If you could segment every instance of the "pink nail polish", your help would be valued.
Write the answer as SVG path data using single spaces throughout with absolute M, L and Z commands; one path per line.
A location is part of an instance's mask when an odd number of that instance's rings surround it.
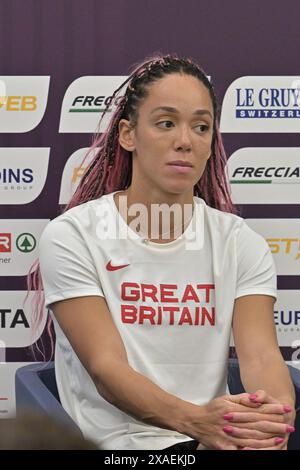
M 295 428 L 292 426 L 287 426 L 287 432 L 291 433 L 295 431 Z
M 282 444 L 281 443 L 285 440 L 282 438 L 275 438 L 274 442 L 275 444 L 276 445 Z
M 224 419 L 229 421 L 233 419 L 233 415 L 232 413 L 228 413 L 224 415 L 223 418 Z
M 230 426 L 226 426 L 222 428 L 224 432 L 231 434 L 233 433 L 233 428 Z
M 292 410 L 292 408 L 288 405 L 284 405 L 283 408 L 285 412 L 291 412 Z
M 249 397 L 250 400 L 256 400 L 257 399 L 257 395 L 255 394 L 250 394 Z

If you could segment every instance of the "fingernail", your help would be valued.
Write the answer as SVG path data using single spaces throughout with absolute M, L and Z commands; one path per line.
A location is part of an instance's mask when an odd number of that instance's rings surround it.
M 274 441 L 275 445 L 277 445 L 281 444 L 284 440 L 285 439 L 281 438 L 278 437 L 277 439 L 276 437 Z
M 291 433 L 295 431 L 295 428 L 292 426 L 287 426 L 287 432 Z
M 257 404 L 261 405 L 263 403 L 257 398 L 257 394 L 250 394 L 249 397 L 250 400 Z
M 233 433 L 233 428 L 230 426 L 225 426 L 224 428 L 223 426 L 223 431 L 230 434 Z
M 249 397 L 250 400 L 256 400 L 257 399 L 257 395 L 255 394 L 250 394 Z
M 292 410 L 292 408 L 288 405 L 284 405 L 286 406 L 283 406 L 284 411 L 287 412 L 291 412 Z
M 229 420 L 229 421 L 233 419 L 233 415 L 232 413 L 228 413 L 224 415 L 223 418 L 223 419 L 228 420 Z

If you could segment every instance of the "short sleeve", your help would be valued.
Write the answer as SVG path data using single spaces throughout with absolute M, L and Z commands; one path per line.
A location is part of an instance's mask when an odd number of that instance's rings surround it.
M 265 294 L 277 298 L 276 285 L 276 272 L 273 258 L 268 245 L 264 238 L 253 230 L 245 223 L 243 223 L 237 238 L 237 281 L 236 298 L 246 295 L 255 294 Z
M 91 255 L 82 236 L 72 221 L 65 218 L 58 217 L 50 222 L 46 227 L 41 236 L 39 243 L 39 259 L 45 298 L 45 305 L 47 309 L 54 302 L 66 299 L 91 295 L 104 296 L 97 271 Z

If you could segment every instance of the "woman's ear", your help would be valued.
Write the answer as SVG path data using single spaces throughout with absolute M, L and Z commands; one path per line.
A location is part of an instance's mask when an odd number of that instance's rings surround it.
M 134 137 L 134 129 L 131 125 L 129 121 L 125 119 L 121 119 L 119 123 L 118 130 L 119 128 L 119 142 L 121 146 L 122 147 L 126 150 L 131 152 L 135 150 Z

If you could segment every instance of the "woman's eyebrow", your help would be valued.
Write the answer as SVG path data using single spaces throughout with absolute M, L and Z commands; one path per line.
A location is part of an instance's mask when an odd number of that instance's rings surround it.
M 178 114 L 179 112 L 176 108 L 167 106 L 161 106 L 153 109 L 150 114 L 152 114 L 157 111 L 159 110 L 164 111 L 171 113 Z M 212 115 L 210 111 L 205 109 L 198 109 L 192 114 L 201 116 L 204 115 L 209 115 L 212 119 Z

